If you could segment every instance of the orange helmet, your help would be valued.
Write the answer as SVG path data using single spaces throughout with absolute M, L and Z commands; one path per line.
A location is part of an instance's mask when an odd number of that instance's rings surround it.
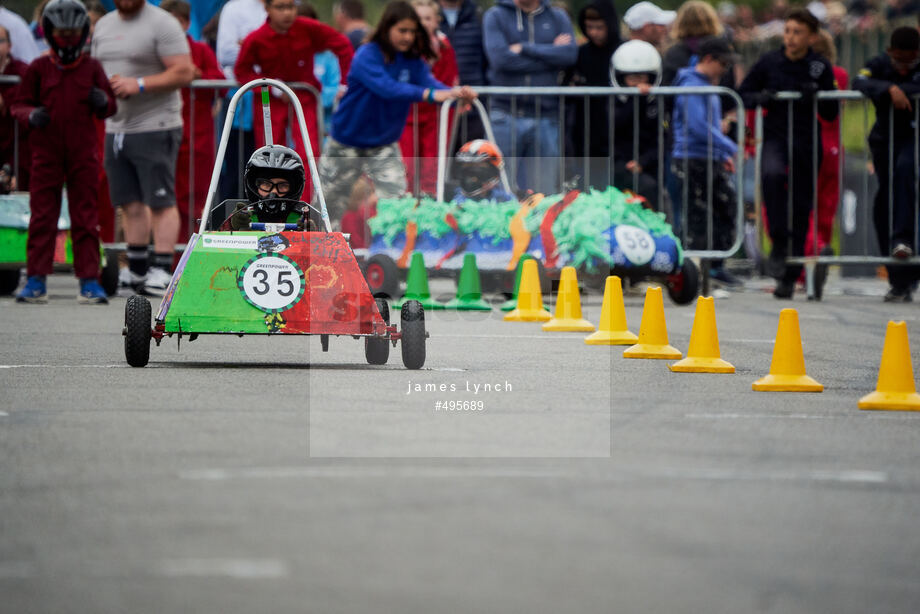
M 464 144 L 457 153 L 456 159 L 461 191 L 469 197 L 482 197 L 499 184 L 502 170 L 504 166 L 502 153 L 496 145 L 483 139 L 477 139 Z

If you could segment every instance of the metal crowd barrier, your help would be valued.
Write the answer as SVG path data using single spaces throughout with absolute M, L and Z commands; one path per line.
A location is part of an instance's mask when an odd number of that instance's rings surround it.
M 515 144 L 518 119 L 532 109 L 531 119 L 540 120 L 542 112 L 540 100 L 546 97 L 554 98 L 557 105 L 555 116 L 560 147 L 558 190 L 592 184 L 587 137 L 580 160 L 586 176 L 577 178 L 566 175 L 570 157 L 565 150 L 568 106 L 581 105 L 584 115 L 584 133 L 591 135 L 590 100 L 598 98 L 606 99 L 609 125 L 608 144 L 610 153 L 609 168 L 613 169 L 618 153 L 615 149 L 615 96 L 629 97 L 637 106 L 641 95 L 637 88 L 589 87 L 545 87 L 533 88 L 477 87 L 480 97 L 475 106 L 483 120 L 487 138 L 495 140 L 488 119 L 493 113 L 494 97 L 510 98 L 510 111 L 512 150 Z M 827 256 L 818 255 L 817 243 L 818 181 L 818 153 L 814 147 L 811 182 L 815 185 L 811 216 L 814 224 L 813 256 L 791 256 L 786 261 L 805 264 L 810 274 L 817 263 L 843 265 L 920 264 L 920 254 L 904 261 L 870 252 L 875 243 L 873 221 L 869 214 L 873 200 L 868 169 L 869 151 L 866 146 L 860 154 L 862 171 L 857 205 L 861 204 L 862 216 L 852 224 L 850 206 L 852 190 L 847 189 L 848 157 L 853 157 L 845 146 L 842 108 L 838 130 L 840 141 L 837 220 L 841 218 L 840 203 L 846 201 L 845 224 L 841 224 L 841 235 L 862 231 L 862 253 Z M 743 155 L 738 155 L 734 174 L 736 198 L 734 241 L 729 249 L 713 250 L 712 195 L 712 164 L 707 169 L 708 200 L 707 249 L 686 250 L 685 255 L 705 259 L 731 257 L 737 253 L 744 239 L 745 180 Z M 710 87 L 652 87 L 649 96 L 654 98 L 659 118 L 670 119 L 666 100 L 679 95 L 718 95 L 733 99 L 739 115 L 734 137 L 740 152 L 744 151 L 744 122 L 741 116 L 743 104 L 737 93 L 728 88 Z M 680 238 L 686 244 L 688 197 L 685 189 L 680 204 L 683 219 L 673 219 L 674 203 L 668 203 L 665 186 L 670 145 L 668 130 L 659 120 L 657 140 L 658 211 L 665 212 L 670 222 L 680 228 Z M 438 193 L 443 199 L 443 184 L 448 175 L 447 152 L 453 150 L 458 129 L 465 140 L 465 119 L 457 117 L 452 125 L 450 149 L 446 142 L 449 103 L 443 105 L 439 117 L 439 148 Z M 763 136 L 763 118 L 759 110 L 755 115 L 755 141 L 753 201 L 758 237 L 763 235 L 762 196 L 760 177 Z M 855 91 L 819 92 L 814 102 L 815 110 L 812 136 L 819 144 L 821 138 L 816 106 L 820 100 L 862 102 L 863 132 L 868 138 L 870 102 L 860 93 Z M 233 80 L 196 80 L 189 87 L 191 105 L 202 90 L 234 89 L 240 85 Z M 318 137 L 322 142 L 324 121 L 320 92 L 307 83 L 290 83 L 291 89 L 310 92 L 316 99 Z M 894 210 L 893 194 L 897 187 L 893 164 L 889 164 L 888 220 L 890 237 Z M 918 190 L 914 212 L 914 250 L 920 249 L 920 194 Z M 506 155 L 509 171 L 503 182 L 506 188 L 516 180 L 519 158 Z M 195 148 L 191 146 L 189 165 L 190 203 L 194 197 Z M 799 92 L 779 92 L 776 97 L 790 105 L 801 96 Z M 14 121 L 15 166 L 13 172 L 18 173 L 19 129 Z M 239 133 L 238 169 L 242 169 L 244 162 L 243 135 Z M 638 116 L 634 113 L 633 154 L 638 151 Z M 920 97 L 914 97 L 914 125 L 920 125 Z M 19 83 L 17 76 L 0 76 L 0 84 Z M 920 140 L 914 132 L 914 151 L 916 159 L 920 160 Z M 633 176 L 633 185 L 615 186 L 636 191 L 639 177 Z M 215 139 L 220 138 L 219 114 L 215 119 Z M 194 228 L 194 207 L 190 207 L 190 228 Z M 889 114 L 889 137 L 893 134 L 893 119 Z M 194 134 L 194 116 L 192 112 L 189 133 Z M 893 139 L 889 138 L 889 158 L 893 155 Z M 787 213 L 791 214 L 792 202 L 790 190 Z M 914 182 L 918 180 L 920 169 L 914 168 Z M 789 181 L 796 181 L 791 167 Z M 790 159 L 794 143 L 789 139 Z M 538 140 L 536 154 L 540 154 Z M 113 244 L 116 249 L 124 244 Z
M 517 123 L 522 116 L 539 121 L 543 115 L 540 100 L 545 97 L 554 98 L 557 104 L 557 137 L 560 143 L 560 155 L 557 162 L 560 181 L 557 191 L 561 192 L 570 187 L 584 187 L 592 185 L 590 157 L 586 137 L 583 155 L 578 156 L 586 175 L 579 178 L 567 176 L 569 157 L 564 147 L 567 127 L 567 107 L 580 104 L 584 112 L 585 136 L 591 135 L 590 102 L 593 97 L 607 100 L 608 132 L 608 184 L 618 156 L 615 146 L 615 98 L 619 96 L 631 98 L 637 110 L 641 95 L 637 88 L 591 87 L 542 87 L 522 88 L 500 87 L 475 87 L 476 91 L 484 102 L 477 105 L 477 110 L 484 109 L 486 118 L 493 115 L 495 95 L 510 99 L 511 151 L 515 150 Z M 743 241 L 744 203 L 741 189 L 744 160 L 738 155 L 734 173 L 735 187 L 735 238 L 728 249 L 714 249 L 713 198 L 713 167 L 721 161 L 712 161 L 713 144 L 710 134 L 708 148 L 710 162 L 707 166 L 707 249 L 684 250 L 685 255 L 705 259 L 720 259 L 730 257 L 737 252 Z M 669 136 L 665 124 L 658 120 L 657 143 L 657 165 L 658 203 L 652 203 L 659 211 L 665 213 L 673 226 L 680 229 L 679 235 L 685 245 L 689 230 L 687 220 L 689 195 L 684 188 L 681 206 L 682 220 L 673 219 L 673 207 L 668 207 L 665 186 L 668 161 L 671 157 Z M 668 106 L 664 100 L 679 96 L 705 96 L 713 94 L 731 98 L 739 109 L 744 107 L 738 94 L 730 89 L 716 86 L 702 87 L 652 87 L 648 95 L 655 102 L 659 119 L 666 116 Z M 440 126 L 438 196 L 443 197 L 443 184 L 448 173 L 443 167 L 447 164 L 447 152 L 453 149 L 453 142 L 448 148 L 447 139 L 446 120 L 450 103 L 445 103 L 442 109 Z M 511 184 L 515 185 L 520 159 L 504 151 Z M 638 158 L 639 114 L 634 111 L 632 159 Z M 744 123 L 739 122 L 735 130 L 734 140 L 740 152 L 744 150 Z M 633 174 L 632 185 L 613 186 L 638 193 L 638 176 Z M 490 124 L 486 119 L 485 124 L 487 138 L 494 139 Z M 538 139 L 536 146 L 536 157 L 540 157 L 540 143 Z M 532 186 L 514 186 L 525 189 Z
M 813 230 L 811 246 L 813 256 L 788 256 L 787 262 L 805 264 L 808 271 L 818 264 L 855 265 L 920 264 L 920 257 L 916 253 L 920 240 L 920 191 L 916 187 L 920 181 L 920 168 L 915 163 L 912 177 L 896 177 L 894 166 L 894 130 L 893 113 L 888 114 L 888 191 L 887 195 L 888 221 L 887 235 L 891 240 L 894 217 L 894 192 L 911 180 L 914 182 L 913 241 L 914 256 L 908 259 L 896 259 L 887 254 L 878 254 L 871 248 L 877 245 L 873 217 L 875 194 L 870 188 L 870 153 L 868 145 L 868 136 L 872 126 L 869 121 L 869 109 L 872 103 L 858 91 L 818 92 L 814 102 L 814 120 L 812 126 L 812 138 L 817 145 L 812 152 L 812 173 L 808 180 L 812 181 L 813 189 L 810 217 Z M 859 253 L 820 255 L 818 247 L 819 171 L 818 147 L 822 146 L 821 128 L 817 112 L 817 105 L 820 100 L 835 100 L 841 102 L 838 130 L 839 151 L 837 188 L 839 196 L 834 217 L 840 228 L 841 244 L 845 235 L 852 236 L 862 248 Z M 846 163 L 851 155 L 846 146 L 843 108 L 846 101 L 862 102 L 862 130 L 866 137 L 865 147 L 856 155 L 859 159 L 859 194 L 848 188 L 847 176 L 852 167 Z M 755 118 L 756 157 L 755 166 L 759 174 L 763 137 L 763 117 L 759 108 Z M 755 180 L 755 203 L 758 234 L 763 234 L 762 195 L 759 176 Z M 779 92 L 775 97 L 791 106 L 802 95 L 797 92 Z M 913 100 L 914 126 L 920 126 L 920 95 L 914 95 Z M 920 137 L 916 127 L 913 135 L 915 160 L 920 160 Z M 788 191 L 787 218 L 791 224 L 793 203 L 791 190 Z M 858 207 L 862 214 L 857 222 L 852 221 L 854 207 Z M 789 137 L 787 156 L 791 160 L 794 144 Z M 794 169 L 789 165 L 789 183 L 795 182 Z M 787 125 L 791 138 L 792 128 L 791 119 Z M 809 296 L 812 292 L 811 277 L 809 273 Z M 847 251 L 853 251 L 851 246 L 847 244 Z M 863 236 L 855 236 L 860 229 Z

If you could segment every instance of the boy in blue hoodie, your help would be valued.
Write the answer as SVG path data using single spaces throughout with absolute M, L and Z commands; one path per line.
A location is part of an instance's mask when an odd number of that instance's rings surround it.
M 721 132 L 722 109 L 719 95 L 680 95 L 676 97 L 673 114 L 672 172 L 681 183 L 681 193 L 687 195 L 687 241 L 685 247 L 698 250 L 726 250 L 733 244 L 735 201 L 735 188 L 730 177 L 735 170 L 736 143 Z M 697 87 L 717 85 L 732 61 L 732 49 L 728 42 L 721 38 L 711 37 L 700 43 L 697 62 L 679 71 L 674 85 L 680 87 Z M 713 278 L 730 285 L 739 285 L 739 281 L 725 271 L 721 261 L 711 261 Z M 710 205 L 712 213 L 712 243 L 708 239 L 708 224 Z M 712 180 L 710 193 L 708 179 L 710 166 Z
M 484 46 L 489 65 L 488 80 L 492 86 L 526 87 L 557 87 L 562 71 L 575 63 L 578 54 L 571 21 L 563 10 L 553 7 L 548 0 L 499 0 L 486 13 L 483 20 Z M 511 98 L 495 96 L 491 98 L 490 116 L 497 145 L 508 158 L 527 157 L 529 163 L 518 167 L 517 186 L 523 190 L 530 189 L 545 193 L 560 192 L 559 163 L 560 150 L 558 96 L 517 97 L 513 118 Z

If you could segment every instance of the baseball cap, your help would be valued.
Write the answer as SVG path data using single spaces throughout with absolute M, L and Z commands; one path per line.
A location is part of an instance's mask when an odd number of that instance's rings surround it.
M 624 15 L 623 20 L 626 25 L 632 30 L 638 30 L 647 24 L 651 23 L 657 25 L 668 26 L 673 22 L 676 16 L 675 11 L 665 11 L 649 1 L 642 1 L 630 7 Z
M 723 60 L 727 62 L 736 62 L 737 58 L 731 45 L 727 40 L 721 37 L 706 37 L 700 44 L 696 55 L 700 58 L 707 56 L 711 56 L 717 60 Z

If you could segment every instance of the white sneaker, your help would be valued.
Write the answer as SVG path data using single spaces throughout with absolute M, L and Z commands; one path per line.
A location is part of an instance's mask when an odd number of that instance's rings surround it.
M 143 283 L 143 289 L 145 293 L 156 296 L 163 296 L 165 293 L 171 281 L 171 276 L 168 272 L 161 268 L 153 267 L 149 267 L 146 279 Z
M 119 287 L 130 288 L 136 290 L 141 287 L 142 287 L 147 278 L 146 276 L 137 275 L 128 268 L 126 267 L 120 269 L 118 279 Z

